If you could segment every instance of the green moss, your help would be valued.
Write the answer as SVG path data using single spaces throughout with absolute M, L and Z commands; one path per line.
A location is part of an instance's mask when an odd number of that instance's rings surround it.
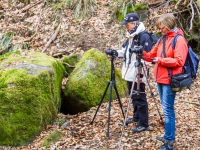
M 95 106 L 98 104 L 103 94 L 106 87 L 110 82 L 109 82 L 111 74 L 111 70 L 110 63 L 106 55 L 97 50 L 93 49 L 86 51 L 81 60 L 77 63 L 76 67 L 70 76 L 65 90 L 65 96 L 67 97 L 68 101 L 72 106 L 70 107 L 78 107 L 76 111 L 85 111 L 89 109 L 90 107 Z M 115 74 L 117 86 L 120 95 L 125 95 L 126 89 L 126 83 L 121 78 L 121 72 L 117 70 L 115 70 Z M 114 88 L 112 94 L 112 99 L 117 99 L 116 94 Z M 108 101 L 108 95 L 110 91 L 110 87 L 107 91 L 105 98 L 105 101 Z
M 135 7 L 135 9 L 136 13 L 138 10 L 142 10 L 147 9 L 147 8 L 146 4 L 144 4 L 138 3 L 140 4 L 136 4 Z
M 14 51 L 16 52 L 9 52 L 2 55 L 0 55 L 0 61 L 1 61 L 9 57 L 10 55 L 15 54 L 20 54 L 20 52 L 18 51 Z
M 123 21 L 125 15 L 129 13 L 136 12 L 134 13 L 138 13 L 138 11 L 142 10 L 147 9 L 147 8 L 146 4 L 142 4 L 140 3 L 135 5 L 132 3 L 126 3 L 128 4 L 123 4 L 124 6 L 119 8 L 119 10 L 117 12 L 117 18 L 119 22 Z
M 11 55 L 1 63 L 0 78 L 0 115 L 1 119 L 0 128 L 0 133 L 4 134 L 0 138 L 0 145 L 6 145 L 11 146 L 24 145 L 35 138 L 36 135 L 40 133 L 44 128 L 54 120 L 55 120 L 59 111 L 61 104 L 60 90 L 62 77 L 64 72 L 64 66 L 58 61 L 53 58 L 48 56 L 41 53 L 32 53 L 29 55 L 24 56 L 18 55 Z M 19 65 L 23 62 L 30 64 L 36 64 L 32 69 L 28 68 L 25 64 Z M 36 70 L 34 67 L 38 67 Z M 16 64 L 12 63 L 15 62 Z
M 54 130 L 44 141 L 42 144 L 42 146 L 46 147 L 52 145 L 50 144 L 54 143 L 60 139 L 60 138 L 65 134 L 60 131 L 56 130 Z
M 72 72 L 75 67 L 75 66 L 82 56 L 81 54 L 73 54 L 69 56 L 68 56 L 63 59 L 63 62 L 67 63 L 68 65 L 65 65 L 66 72 L 69 74 Z M 69 64 L 71 66 L 68 66 Z

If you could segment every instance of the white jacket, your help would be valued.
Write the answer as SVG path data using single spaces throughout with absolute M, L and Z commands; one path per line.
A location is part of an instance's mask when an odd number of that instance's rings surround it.
M 136 67 L 135 64 L 135 62 L 137 62 L 136 58 L 136 54 L 132 52 L 131 61 L 130 60 L 130 56 L 129 58 L 130 53 L 129 50 L 132 44 L 132 43 L 134 36 L 138 35 L 141 32 L 145 30 L 144 24 L 141 22 L 140 22 L 138 27 L 136 31 L 137 32 L 135 32 L 130 35 L 131 34 L 127 32 L 127 39 L 129 39 L 129 42 L 126 47 L 122 47 L 122 49 L 121 50 L 117 50 L 118 54 L 118 57 L 122 57 L 126 57 L 124 63 L 123 61 L 122 72 L 122 78 L 126 80 L 126 81 L 130 81 L 132 82 L 137 81 L 137 77 L 135 76 L 137 76 L 138 68 L 142 69 L 139 71 L 142 73 L 143 73 L 143 69 L 140 67 Z M 142 77 L 142 82 L 146 83 L 146 79 L 145 74 L 143 78 Z M 144 64 L 144 63 L 143 59 L 141 62 L 143 63 L 143 68 L 144 68 L 146 73 L 146 68 Z M 125 52 L 125 56 L 124 55 Z M 128 62 L 130 61 L 130 63 Z

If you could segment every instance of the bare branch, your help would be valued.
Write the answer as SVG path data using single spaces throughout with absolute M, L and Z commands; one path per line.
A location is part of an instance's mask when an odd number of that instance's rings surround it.
M 198 8 L 195 2 L 193 0 L 193 5 L 194 5 L 197 11 L 199 19 L 200 19 L 200 13 Z
M 190 22 L 190 26 L 189 31 L 192 30 L 193 25 L 194 13 L 194 9 L 192 4 L 193 0 L 190 0 L 190 3 L 188 4 L 191 8 L 192 12 L 192 16 Z
M 191 104 L 200 105 L 200 103 L 196 102 L 192 102 L 183 100 L 181 100 L 181 102 L 190 103 Z
M 42 0 L 38 2 L 37 2 L 31 6 L 27 7 L 26 7 L 20 11 L 22 12 L 22 13 L 35 6 L 41 3 L 42 2 L 44 1 Z
M 60 23 L 57 28 L 55 32 L 47 43 L 42 51 L 43 52 L 47 49 L 50 44 L 55 40 L 57 36 L 61 26 L 61 23 Z
M 176 3 L 175 8 L 176 9 L 177 9 L 179 4 L 184 0 L 180 0 Z

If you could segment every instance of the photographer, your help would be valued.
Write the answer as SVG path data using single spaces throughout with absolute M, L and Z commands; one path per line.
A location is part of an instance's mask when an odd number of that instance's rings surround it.
M 125 16 L 124 20 L 119 24 L 121 25 L 125 25 L 127 32 L 126 37 L 127 35 L 127 39 L 123 45 L 121 50 L 117 50 L 116 55 L 119 57 L 123 57 L 124 59 L 123 65 L 122 68 L 122 78 L 126 80 L 127 82 L 127 87 L 129 91 L 129 95 L 131 92 L 131 88 L 134 81 L 134 89 L 132 90 L 136 91 L 138 82 L 140 83 L 140 91 L 139 95 L 133 94 L 131 98 L 132 98 L 133 108 L 133 117 L 128 119 L 125 124 L 136 122 L 138 123 L 136 127 L 131 128 L 131 131 L 135 132 L 139 132 L 143 131 L 148 130 L 149 125 L 148 122 L 148 106 L 145 91 L 145 84 L 146 80 L 145 76 L 141 71 L 140 77 L 140 81 L 137 81 L 135 70 L 136 72 L 138 68 L 134 64 L 138 61 L 136 58 L 137 53 L 131 51 L 131 48 L 133 48 L 137 46 L 142 46 L 145 51 L 148 52 L 151 50 L 152 46 L 152 42 L 149 35 L 144 33 L 145 34 L 141 34 L 145 29 L 143 22 L 139 22 L 139 16 L 135 13 L 130 13 Z
M 163 111 L 165 120 L 165 129 L 164 136 L 155 138 L 158 140 L 164 142 L 164 143 L 160 149 L 161 150 L 172 150 L 173 148 L 173 144 L 175 140 L 175 117 L 174 104 L 176 93 L 171 91 L 170 83 L 170 79 L 168 69 L 170 68 L 172 74 L 174 75 L 182 72 L 182 70 L 188 51 L 187 43 L 183 36 L 180 36 L 177 40 L 176 44 L 175 49 L 172 49 L 172 41 L 175 35 L 179 34 L 183 35 L 183 31 L 180 29 L 176 27 L 176 19 L 173 14 L 167 13 L 169 14 L 163 14 L 158 20 L 156 24 L 157 28 L 159 29 L 163 36 L 155 46 L 149 53 L 143 52 L 143 59 L 149 60 L 147 59 L 152 58 L 154 58 L 153 61 L 155 63 L 154 72 L 154 77 L 157 84 L 158 91 Z

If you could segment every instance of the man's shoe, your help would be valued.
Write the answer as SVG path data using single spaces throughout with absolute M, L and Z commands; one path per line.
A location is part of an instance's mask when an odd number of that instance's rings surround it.
M 131 128 L 131 131 L 135 132 L 139 132 L 144 131 L 150 129 L 148 127 L 138 126 Z
M 131 123 L 137 122 L 139 121 L 133 118 L 129 118 L 126 122 L 126 126 Z
M 163 142 L 165 142 L 165 141 L 164 137 L 156 137 L 156 140 Z
M 173 150 L 173 142 L 172 142 L 165 140 L 165 142 L 161 147 L 159 150 Z

